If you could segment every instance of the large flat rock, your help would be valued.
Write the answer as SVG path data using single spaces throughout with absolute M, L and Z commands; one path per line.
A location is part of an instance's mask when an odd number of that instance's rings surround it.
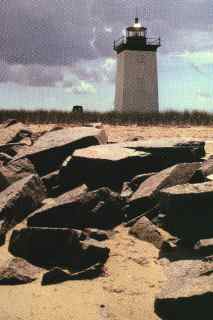
M 179 184 L 183 184 L 187 182 L 191 179 L 193 175 L 200 166 L 200 163 L 185 163 L 181 164 L 178 164 L 161 171 L 157 174 L 153 175 L 140 184 L 139 188 L 132 195 L 129 200 L 130 207 L 137 209 L 143 208 L 147 209 L 154 205 L 158 200 L 158 195 L 160 190 L 164 188 L 173 186 Z
M 71 169 L 73 165 L 81 174 L 82 178 L 86 184 L 92 188 L 95 188 L 103 186 L 121 186 L 123 182 L 129 180 L 138 174 L 151 171 L 150 170 L 151 163 L 152 159 L 148 153 L 140 152 L 126 148 L 119 147 L 112 144 L 95 146 L 77 150 L 73 153 L 72 160 L 68 163 L 67 168 L 67 173 L 69 173 L 69 165 Z
M 150 171 L 157 171 L 161 170 L 178 163 L 191 162 L 195 162 L 200 161 L 201 158 L 205 156 L 205 142 L 199 141 L 194 141 L 187 139 L 169 139 L 163 139 L 155 140 L 151 139 L 146 141 L 142 140 L 119 143 L 118 145 L 124 147 L 133 149 L 137 151 L 143 151 L 151 154 L 154 160 L 154 165 L 152 169 L 150 166 Z
M 212 204 L 213 198 L 213 182 L 205 182 L 207 183 L 193 184 L 189 184 L 178 185 L 168 188 L 161 190 L 159 195 L 160 201 L 160 207 L 162 212 L 166 214 L 168 227 L 170 231 L 180 237 L 189 240 L 198 240 L 204 238 L 211 238 L 213 235 L 212 225 L 213 223 Z
M 170 156 L 174 156 L 178 159 L 182 161 L 184 160 L 184 157 L 188 157 L 192 160 L 196 161 L 205 155 L 205 141 L 195 141 L 187 139 L 180 139 L 162 138 L 157 140 L 149 139 L 151 140 L 146 140 L 130 141 L 118 143 L 120 146 L 134 149 L 138 151 L 143 151 L 157 155 L 164 155 L 168 154 Z
M 88 147 L 88 146 L 107 143 L 107 139 L 105 131 L 103 129 L 99 129 L 86 127 L 75 127 L 71 128 L 67 128 L 59 130 L 48 132 L 43 135 L 30 147 L 19 152 L 16 158 L 22 158 L 26 157 L 32 161 L 40 175 L 44 175 L 56 170 L 60 167 L 65 158 L 71 155 L 75 149 Z
M 161 320 L 185 319 L 211 319 L 211 313 L 210 311 L 213 300 L 213 262 L 212 257 L 208 257 L 204 258 L 198 254 L 198 252 L 195 253 L 192 249 L 181 246 L 178 248 L 179 253 L 172 252 L 168 255 L 169 261 L 164 258 L 160 260 L 164 266 L 164 272 L 166 279 L 161 287 L 161 291 L 157 294 L 155 302 L 155 310 Z
M 104 229 L 109 229 L 114 227 L 122 222 L 124 218 L 122 208 L 124 206 L 124 202 L 117 193 L 112 192 L 109 188 L 101 188 L 91 192 L 85 192 L 74 197 L 72 191 L 60 196 L 51 203 L 46 205 L 38 210 L 36 210 L 32 216 L 28 218 L 28 226 L 35 227 L 55 227 L 83 229 L 88 227 Z
M 14 230 L 11 237 L 9 245 L 9 251 L 14 255 L 25 259 L 37 265 L 48 267 L 55 267 L 53 266 L 78 268 L 85 267 L 92 265 L 98 262 L 105 262 L 109 254 L 109 249 L 103 244 L 94 240 L 89 240 L 81 241 L 79 234 L 77 231 L 67 228 L 24 228 L 20 230 Z
M 206 319 L 212 319 L 211 311 L 212 313 L 213 293 L 213 273 L 209 276 L 203 276 L 192 278 L 185 282 L 178 282 L 178 288 L 174 277 L 167 287 L 157 297 L 155 303 L 155 310 L 162 320 L 186 320 L 191 319 L 195 320 Z
M 46 191 L 44 186 L 40 178 L 36 175 L 31 175 L 18 181 L 13 184 L 0 193 L 1 200 L 0 203 L 0 220 L 3 220 L 0 231 L 1 239 L 3 243 L 6 233 L 9 230 L 17 224 L 24 220 L 28 215 L 36 209 L 41 206 L 42 202 L 46 196 Z

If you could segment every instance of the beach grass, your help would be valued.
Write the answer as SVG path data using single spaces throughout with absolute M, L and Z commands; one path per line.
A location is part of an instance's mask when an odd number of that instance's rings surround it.
M 95 122 L 100 122 L 113 125 L 196 125 L 194 126 L 203 125 L 213 125 L 213 113 L 197 111 L 185 111 L 181 112 L 175 111 L 165 111 L 157 113 L 138 113 L 134 112 L 128 113 L 121 113 L 113 111 L 109 112 L 91 112 L 85 111 L 82 113 L 78 112 L 54 110 L 49 110 L 41 109 L 37 110 L 17 109 L 10 110 L 2 109 L 0 112 L 0 123 L 11 118 L 25 123 L 40 124 L 48 124 L 52 123 L 57 124 L 80 124 L 82 125 Z

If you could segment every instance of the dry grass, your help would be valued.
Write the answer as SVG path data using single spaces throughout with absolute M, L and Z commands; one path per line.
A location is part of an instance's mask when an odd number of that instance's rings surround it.
M 46 110 L 42 109 L 34 111 L 22 109 L 18 110 L 4 110 L 4 109 L 0 111 L 0 122 L 1 122 L 10 118 L 14 118 L 18 120 L 26 123 L 43 124 L 55 123 L 56 124 L 71 124 L 69 123 L 78 124 L 86 124 L 92 122 L 101 122 L 106 124 L 119 125 L 134 125 L 132 124 L 141 125 L 194 125 L 198 126 L 203 125 L 213 125 L 213 113 L 193 111 L 189 112 L 189 111 L 180 112 L 172 111 L 168 111 L 156 113 L 129 113 L 107 112 L 103 113 L 97 112 L 86 112 L 82 113 L 54 110 Z

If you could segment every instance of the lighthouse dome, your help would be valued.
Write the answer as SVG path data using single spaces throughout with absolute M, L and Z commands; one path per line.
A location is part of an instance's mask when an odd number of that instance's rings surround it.
M 145 38 L 146 36 L 146 32 L 147 28 L 143 27 L 139 21 L 139 19 L 140 18 L 136 17 L 133 26 L 131 26 L 126 29 L 127 37 L 127 38 L 134 37 L 141 37 Z

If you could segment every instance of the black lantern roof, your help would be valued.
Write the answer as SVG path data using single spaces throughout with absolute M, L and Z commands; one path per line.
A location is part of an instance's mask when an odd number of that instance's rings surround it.
M 130 50 L 151 51 L 156 51 L 161 44 L 160 42 L 160 38 L 147 38 L 147 28 L 143 27 L 140 23 L 138 18 L 136 16 L 134 25 L 127 28 L 126 31 L 126 36 L 121 37 L 121 38 L 116 41 L 114 41 L 114 50 L 118 53 L 119 53 L 125 50 Z
M 125 30 L 130 31 L 140 31 L 147 30 L 147 28 L 140 26 L 142 27 L 137 27 L 131 26 L 129 27 Z
M 126 30 L 129 31 L 143 31 L 148 29 L 144 27 L 140 24 L 138 16 L 137 18 L 136 16 L 134 25 L 127 28 Z

